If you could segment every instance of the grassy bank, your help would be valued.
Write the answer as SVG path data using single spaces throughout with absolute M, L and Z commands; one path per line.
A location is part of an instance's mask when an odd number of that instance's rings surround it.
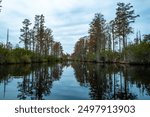
M 26 50 L 22 48 L 10 49 L 12 50 L 2 47 L 0 47 L 0 64 L 15 64 L 26 63 L 24 64 L 33 63 L 48 62 L 55 62 L 60 60 L 60 59 L 54 56 L 49 56 L 51 55 L 45 56 L 43 56 L 37 53 L 35 53 L 29 50 Z

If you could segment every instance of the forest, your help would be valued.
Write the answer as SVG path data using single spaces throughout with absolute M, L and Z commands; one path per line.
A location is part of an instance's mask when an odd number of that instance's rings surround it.
M 149 64 L 150 62 L 150 34 L 141 35 L 140 31 L 137 32 L 135 38 L 130 40 L 129 35 L 133 33 L 134 33 L 133 28 L 131 24 L 135 23 L 136 18 L 140 17 L 140 15 L 135 15 L 135 12 L 131 3 L 126 4 L 124 3 L 117 3 L 116 16 L 114 19 L 109 22 L 106 21 L 103 14 L 99 13 L 96 13 L 94 18 L 90 24 L 90 27 L 88 32 L 88 36 L 81 37 L 77 43 L 75 45 L 74 50 L 74 54 L 73 52 L 72 57 L 74 60 L 81 61 L 104 62 L 107 63 L 121 63 L 140 64 Z
M 32 30 L 29 26 L 31 25 L 30 20 L 26 19 L 25 18 L 23 22 L 23 26 L 20 30 L 21 34 L 19 38 L 20 40 L 19 44 L 20 43 L 23 43 L 24 47 L 25 48 L 20 48 L 17 44 L 15 48 L 13 48 L 11 43 L 10 43 L 7 38 L 7 43 L 5 44 L 0 43 L 0 54 L 1 52 L 0 58 L 0 62 L 1 64 L 6 63 L 27 63 L 38 62 L 42 62 L 57 61 L 59 57 L 60 58 L 61 58 L 63 54 L 63 51 L 62 46 L 60 42 L 55 42 L 53 38 L 52 31 L 51 29 L 47 28 L 46 27 L 44 24 L 44 16 L 42 15 L 36 15 L 35 18 L 35 24 Z
M 129 3 L 117 3 L 116 13 L 115 14 L 115 18 L 108 22 L 105 19 L 103 13 L 96 13 L 93 19 L 89 25 L 88 35 L 80 38 L 76 43 L 74 48 L 74 52 L 70 55 L 64 54 L 63 49 L 63 45 L 59 42 L 54 41 L 53 33 L 52 29 L 45 26 L 45 17 L 43 14 L 39 15 L 35 15 L 35 19 L 33 25 L 29 19 L 24 19 L 22 22 L 22 27 L 20 30 L 20 38 L 19 36 L 20 42 L 18 43 L 23 43 L 24 48 L 18 45 L 14 46 L 9 41 L 9 29 L 7 32 L 7 37 L 6 44 L 0 42 L 0 64 L 28 63 L 41 62 L 52 62 L 62 60 L 69 60 L 87 62 L 92 62 L 115 63 L 139 64 L 150 64 L 150 34 L 141 35 L 140 31 L 134 32 L 132 25 L 135 21 L 140 15 L 135 14 L 133 6 Z M 133 33 L 136 35 L 134 39 L 129 39 L 129 35 Z
M 15 48 L 13 48 L 13 46 L 9 40 L 9 29 L 7 32 L 7 39 L 6 44 L 0 43 L 0 64 L 9 64 L 24 63 L 51 62 L 59 61 L 62 58 L 63 54 L 63 49 L 61 43 L 59 42 L 54 41 L 54 40 L 51 29 L 46 27 L 45 24 L 45 18 L 43 14 L 39 15 L 35 15 L 35 19 L 33 28 L 30 28 L 31 24 L 32 24 L 29 19 L 24 19 L 24 21 L 22 23 L 23 25 L 21 29 L 20 30 L 20 38 L 19 36 L 20 42 L 18 43 L 23 43 L 24 47 L 24 48 L 21 47 L 17 44 Z

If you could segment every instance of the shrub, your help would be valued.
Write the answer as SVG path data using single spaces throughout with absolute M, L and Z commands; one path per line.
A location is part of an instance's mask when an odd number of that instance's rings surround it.
M 141 64 L 150 63 L 150 43 L 143 42 L 140 44 L 134 44 L 127 47 L 125 51 L 126 51 L 127 55 L 127 58 L 130 63 L 140 63 Z
M 27 55 L 25 55 L 21 57 L 20 60 L 21 63 L 31 63 L 31 60 L 29 56 Z
M 5 62 L 9 64 L 13 64 L 17 63 L 17 62 L 14 56 L 9 56 L 7 57 Z

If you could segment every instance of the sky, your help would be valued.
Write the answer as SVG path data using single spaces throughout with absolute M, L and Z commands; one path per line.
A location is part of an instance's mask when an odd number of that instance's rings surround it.
M 9 27 L 9 41 L 15 46 L 19 41 L 20 32 L 20 28 L 22 28 L 22 21 L 27 18 L 28 19 L 32 22 L 33 26 L 34 24 L 34 19 L 35 15 L 38 15 L 43 14 L 45 17 L 45 24 L 47 27 L 52 29 L 53 31 L 54 40 L 57 41 L 61 42 L 62 45 L 64 50 L 64 53 L 68 53 L 70 54 L 73 52 L 75 43 L 82 37 L 87 36 L 88 36 L 89 25 L 93 18 L 95 13 L 99 13 L 103 14 L 108 23 L 109 21 L 114 19 L 117 5 L 115 5 L 119 2 L 130 3 L 134 6 L 135 14 L 139 14 L 140 16 L 141 17 L 137 18 L 135 24 L 131 25 L 134 27 L 134 31 L 136 34 L 136 31 L 140 30 L 142 35 L 143 34 L 150 34 L 150 29 L 149 31 L 150 23 L 150 0 L 2 0 L 2 9 L 0 15 L 0 42 L 6 43 L 7 34 L 7 30 Z M 133 38 L 136 35 L 134 34 L 129 36 Z

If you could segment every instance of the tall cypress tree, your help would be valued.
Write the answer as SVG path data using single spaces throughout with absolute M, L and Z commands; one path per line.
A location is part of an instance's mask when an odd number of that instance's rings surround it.
M 131 3 L 126 4 L 124 3 L 118 3 L 117 6 L 118 6 L 116 10 L 116 16 L 115 20 L 116 26 L 116 33 L 119 38 L 119 49 L 121 53 L 121 41 L 123 45 L 123 46 L 122 50 L 123 49 L 127 47 L 127 36 L 131 33 L 133 33 L 133 28 L 129 25 L 132 23 L 134 23 L 136 18 L 140 16 L 139 15 L 135 15 L 133 8 L 133 5 L 132 7 Z M 124 53 L 123 58 L 125 62 L 126 60 L 126 53 Z
M 44 23 L 45 23 L 44 15 L 36 15 L 35 18 L 35 22 L 34 29 L 35 33 L 36 47 L 36 52 L 40 53 L 41 55 L 44 54 L 43 51 L 44 47 L 43 49 L 44 45 L 44 41 L 45 29 Z
M 94 18 L 90 25 L 90 31 L 89 29 L 90 39 L 95 40 L 96 50 L 95 48 L 96 52 L 95 50 L 96 56 L 96 60 L 99 61 L 100 59 L 100 52 L 103 50 L 105 50 L 106 43 L 105 32 L 105 27 L 106 23 L 105 25 L 106 20 L 105 20 L 103 15 L 100 13 L 96 13 Z
M 30 35 L 30 28 L 29 27 L 31 24 L 29 19 L 26 19 L 22 22 L 23 24 L 22 30 L 21 28 L 20 30 L 22 34 L 20 36 L 20 42 L 23 42 L 25 47 L 25 49 L 29 50 L 27 49 L 29 49 L 30 42 L 31 44 Z
M 124 3 L 118 3 L 117 6 L 118 6 L 116 10 L 116 16 L 115 20 L 116 28 L 116 32 L 117 36 L 121 38 L 122 39 L 123 47 L 124 49 L 127 45 L 127 36 L 131 33 L 133 33 L 133 28 L 129 25 L 132 23 L 134 23 L 136 18 L 140 16 L 139 15 L 135 15 L 133 8 L 133 5 L 132 7 L 131 3 L 126 4 Z
M 45 35 L 44 39 L 45 37 L 44 42 L 44 51 L 45 55 L 48 55 L 52 53 L 51 50 L 52 52 L 53 41 L 54 43 L 53 39 L 52 30 L 48 28 L 47 27 L 45 31 Z

